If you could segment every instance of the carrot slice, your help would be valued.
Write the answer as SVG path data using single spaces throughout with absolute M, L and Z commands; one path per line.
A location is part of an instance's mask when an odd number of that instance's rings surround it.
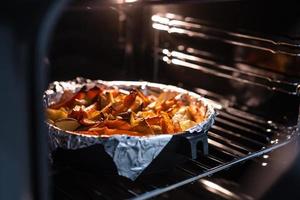
M 138 93 L 134 90 L 130 91 L 130 94 L 125 97 L 124 102 L 124 104 L 123 102 L 125 108 L 128 109 L 134 102 L 136 98 L 137 94 Z
M 89 98 L 91 100 L 92 100 L 96 97 L 98 96 L 101 91 L 101 89 L 97 87 L 95 87 L 87 91 L 86 95 L 88 99 Z
M 162 118 L 162 127 L 163 133 L 174 133 L 174 127 L 172 121 L 167 113 L 163 112 L 161 112 Z
M 114 119 L 116 120 L 106 120 L 104 121 L 104 125 L 108 127 L 109 128 L 111 128 L 123 130 L 129 130 L 131 128 L 130 124 L 125 121 L 118 119 Z
M 146 118 L 147 123 L 150 125 L 161 125 L 161 123 L 162 117 L 160 116 L 156 116 L 154 117 Z
M 63 94 L 59 101 L 56 103 L 48 107 L 54 109 L 58 109 L 62 107 L 69 107 L 70 105 L 70 104 L 74 98 L 77 94 L 75 94 L 72 92 L 68 90 L 66 90 Z

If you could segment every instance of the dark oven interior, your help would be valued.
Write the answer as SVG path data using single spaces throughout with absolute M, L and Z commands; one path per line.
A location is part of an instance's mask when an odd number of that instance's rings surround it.
M 288 5 L 238 1 L 225 2 L 175 1 L 176 3 L 152 1 L 117 1 L 112 3 L 93 1 L 74 1 L 64 9 L 54 30 L 47 59 L 49 70 L 50 81 L 74 79 L 78 76 L 92 79 L 115 80 L 142 80 L 172 84 L 194 91 L 216 102 L 219 114 L 213 127 L 208 133 L 209 153 L 207 157 L 200 156 L 195 160 L 191 159 L 186 163 L 163 175 L 142 178 L 132 182 L 120 177 L 107 178 L 105 174 L 79 171 L 71 168 L 59 169 L 52 169 L 51 174 L 55 199 L 145 199 L 155 197 L 159 199 L 180 199 L 184 198 L 195 199 L 246 199 L 275 198 L 276 185 L 270 189 L 294 160 L 297 150 L 296 140 L 299 109 L 299 92 L 300 72 L 298 68 L 300 51 L 299 17 L 296 6 Z M 285 186 L 281 186 L 281 190 L 286 190 Z M 281 10 L 290 10 L 287 13 Z

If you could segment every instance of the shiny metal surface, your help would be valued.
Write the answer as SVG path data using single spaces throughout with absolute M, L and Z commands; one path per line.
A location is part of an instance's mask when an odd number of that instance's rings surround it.
M 180 34 L 184 34 L 191 37 L 199 37 L 205 39 L 212 40 L 216 40 L 236 46 L 246 47 L 269 52 L 275 54 L 279 53 L 288 55 L 293 56 L 300 56 L 300 44 L 287 41 L 278 41 L 270 39 L 249 35 L 238 33 L 233 32 L 204 25 L 196 19 L 188 17 L 184 17 L 170 13 L 164 14 L 157 14 L 152 16 L 153 28 L 166 31 L 171 34 L 174 33 Z

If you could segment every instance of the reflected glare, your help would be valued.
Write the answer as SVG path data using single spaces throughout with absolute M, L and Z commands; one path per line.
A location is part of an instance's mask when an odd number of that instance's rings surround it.
M 169 27 L 165 25 L 154 23 L 153 22 L 152 27 L 155 29 L 168 31 L 169 29 Z
M 164 56 L 163 59 L 163 61 L 169 64 L 171 63 L 171 60 L 166 56 Z
M 206 189 L 211 192 L 217 194 L 224 196 L 225 196 L 230 199 L 240 199 L 240 197 L 239 197 L 230 191 L 223 187 L 217 184 L 207 180 L 203 179 L 199 180 L 199 182 L 203 184 Z
M 181 59 L 186 59 L 188 60 L 200 62 L 215 65 L 213 64 L 217 64 L 215 62 L 208 60 L 204 59 L 194 56 L 183 53 L 176 51 L 172 51 L 171 54 L 174 57 Z
M 172 63 L 176 65 L 180 65 L 186 67 L 194 69 L 198 69 L 197 70 L 201 68 L 198 66 L 198 65 L 190 63 L 177 59 L 172 59 Z
M 166 18 L 161 17 L 157 15 L 154 15 L 151 17 L 152 21 L 157 22 L 162 24 L 166 24 L 167 25 L 168 24 L 170 20 Z
M 164 54 L 168 56 L 171 56 L 171 52 L 167 49 L 163 49 L 162 52 Z
M 154 23 L 152 25 L 153 28 L 160 30 L 164 30 L 169 32 L 170 33 L 187 34 L 185 35 L 191 36 L 195 36 L 204 37 L 205 35 L 201 33 L 196 32 L 183 29 L 182 28 L 172 27 L 173 26 L 179 25 L 191 27 L 192 26 L 188 23 L 183 22 L 176 20 L 169 20 L 168 18 L 162 17 L 158 15 L 152 15 L 151 19 Z M 199 28 L 198 26 L 197 28 Z
M 269 155 L 263 155 L 264 160 L 265 159 L 269 158 Z

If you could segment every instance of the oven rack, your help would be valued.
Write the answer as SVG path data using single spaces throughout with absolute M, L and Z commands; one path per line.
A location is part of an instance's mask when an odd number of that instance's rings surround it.
M 160 60 L 166 63 L 183 67 L 197 70 L 210 75 L 228 79 L 264 88 L 273 91 L 284 93 L 291 95 L 300 95 L 300 87 L 298 82 L 294 82 L 285 80 L 281 80 L 277 78 L 272 77 L 272 75 L 267 76 L 265 72 L 261 74 L 248 71 L 226 65 L 211 59 L 200 56 L 193 52 L 197 52 L 200 50 L 194 49 L 191 51 L 183 50 L 175 49 L 159 48 L 155 50 Z M 183 45 L 179 45 L 180 49 L 184 49 Z M 240 65 L 244 65 L 241 62 Z
M 296 41 L 289 41 L 289 40 L 265 38 L 248 34 L 244 34 L 216 28 L 204 24 L 200 20 L 190 17 L 185 17 L 171 13 L 161 14 L 159 13 L 152 16 L 152 27 L 157 30 L 166 32 L 170 34 L 174 34 L 181 35 L 189 37 L 199 38 L 207 40 L 213 40 L 218 41 L 229 44 L 235 46 L 245 47 L 253 49 L 272 53 L 273 54 L 283 54 L 295 57 L 300 57 L 300 43 Z
M 113 177 L 102 174 L 93 174 L 69 168 L 53 171 L 51 175 L 53 180 L 54 200 L 56 196 L 60 199 L 93 199 L 97 200 L 106 199 L 133 199 L 137 200 L 148 199 L 196 181 L 200 179 L 248 160 L 258 157 L 282 146 L 294 140 L 298 135 L 298 130 L 294 127 L 283 127 L 270 121 L 234 108 L 223 108 L 219 110 L 215 125 L 208 131 L 209 153 L 207 157 L 201 157 L 201 152 L 195 161 L 191 159 L 182 165 L 176 167 L 174 170 L 167 173 L 144 178 L 133 182 L 118 176 Z

